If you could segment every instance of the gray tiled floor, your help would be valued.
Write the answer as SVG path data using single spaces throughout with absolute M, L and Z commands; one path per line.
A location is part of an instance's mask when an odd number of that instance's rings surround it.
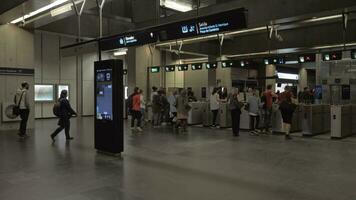
M 40 120 L 36 122 L 36 130 L 31 137 L 22 142 L 18 140 L 15 132 L 0 132 L 0 200 L 7 200 L 111 200 L 195 200 L 199 199 L 210 200 L 234 200 L 238 199 L 249 200 L 284 200 L 288 199 L 305 200 L 352 200 L 356 199 L 356 137 L 338 141 L 329 140 L 326 134 L 312 138 L 304 138 L 297 136 L 291 141 L 285 141 L 282 136 L 267 136 L 253 137 L 244 132 L 239 139 L 232 138 L 228 130 L 216 130 L 192 127 L 188 135 L 174 135 L 166 128 L 153 130 L 149 129 L 142 135 L 133 135 L 126 133 L 125 151 L 121 159 L 99 154 L 93 149 L 92 117 L 72 120 L 72 134 L 76 140 L 66 144 L 62 133 L 55 145 L 51 145 L 49 135 L 56 125 L 56 120 Z

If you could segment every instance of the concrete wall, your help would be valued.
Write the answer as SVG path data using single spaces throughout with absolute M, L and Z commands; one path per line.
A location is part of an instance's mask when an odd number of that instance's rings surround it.
M 17 27 L 12 25 L 4 25 L 0 27 L 0 67 L 21 68 L 25 68 L 34 69 L 34 38 L 33 34 Z M 0 103 L 12 102 L 16 91 L 20 87 L 21 82 L 26 81 L 31 85 L 30 90 L 30 99 L 33 99 L 33 94 L 34 76 L 18 76 L 0 75 Z M 0 130 L 13 130 L 18 128 L 18 122 L 10 123 L 8 122 L 4 123 L 1 117 L 0 124 Z M 32 101 L 31 106 L 31 111 L 28 126 L 29 130 L 34 128 L 34 104 Z

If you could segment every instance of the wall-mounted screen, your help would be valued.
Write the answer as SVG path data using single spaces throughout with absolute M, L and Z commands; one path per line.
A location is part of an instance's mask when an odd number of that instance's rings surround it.
M 54 85 L 46 85 L 43 84 L 39 85 L 35 85 L 35 101 L 38 102 L 49 102 L 54 101 Z
M 57 85 L 57 98 L 60 98 L 60 95 L 63 90 L 67 90 L 67 96 L 68 94 L 67 99 L 69 99 L 70 93 L 69 89 L 69 85 Z
M 110 122 L 113 118 L 112 107 L 113 104 L 112 99 L 112 69 L 100 69 L 96 70 L 96 79 L 97 83 L 96 90 L 96 114 L 97 112 L 96 118 L 99 120 L 110 120 Z

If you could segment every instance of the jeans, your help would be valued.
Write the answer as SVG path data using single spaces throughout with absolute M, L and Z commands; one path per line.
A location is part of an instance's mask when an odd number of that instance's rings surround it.
M 231 114 L 232 124 L 233 134 L 234 136 L 238 136 L 239 135 L 240 127 L 240 111 L 237 109 L 233 109 L 235 110 L 231 110 Z
M 155 113 L 153 113 L 153 126 L 157 126 L 161 125 L 161 120 L 160 122 L 161 118 L 161 113 L 159 112 Z
M 213 114 L 213 118 L 212 125 L 215 126 L 216 126 L 217 115 L 218 115 L 219 110 L 211 110 Z
M 28 109 L 20 109 L 20 116 L 21 120 L 19 130 L 19 134 L 22 136 L 26 134 L 27 124 L 29 116 L 30 110 Z
M 257 116 L 254 116 L 250 115 L 250 128 L 251 130 L 255 130 L 259 128 L 259 122 L 260 118 L 257 114 Z
M 131 127 L 134 127 L 135 125 L 135 120 L 137 120 L 137 127 L 140 127 L 141 125 L 142 114 L 141 111 L 139 111 L 133 110 L 132 112 Z
M 70 132 L 70 122 L 69 118 L 67 118 L 69 119 L 63 118 L 59 120 L 58 124 L 59 126 L 51 135 L 53 138 L 57 136 L 64 128 L 65 132 L 66 139 L 69 139 L 70 137 L 69 130 Z
M 271 125 L 272 109 L 273 108 L 265 108 L 264 111 L 264 128 L 266 131 L 269 130 L 269 129 Z

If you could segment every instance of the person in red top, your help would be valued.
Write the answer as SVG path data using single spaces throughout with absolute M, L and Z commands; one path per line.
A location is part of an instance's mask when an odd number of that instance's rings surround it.
M 270 134 L 270 130 L 269 130 L 271 123 L 272 110 L 273 98 L 277 97 L 277 96 L 272 90 L 272 85 L 267 85 L 267 88 L 265 92 L 263 93 L 262 97 L 264 116 L 264 121 L 263 132 L 268 134 L 269 132 Z
M 141 128 L 141 120 L 142 116 L 141 109 L 141 96 L 139 88 L 135 88 L 134 92 L 132 95 L 132 113 L 131 126 L 131 130 L 136 130 L 140 132 L 144 131 Z M 135 127 L 135 120 L 137 120 L 137 124 L 135 129 Z

